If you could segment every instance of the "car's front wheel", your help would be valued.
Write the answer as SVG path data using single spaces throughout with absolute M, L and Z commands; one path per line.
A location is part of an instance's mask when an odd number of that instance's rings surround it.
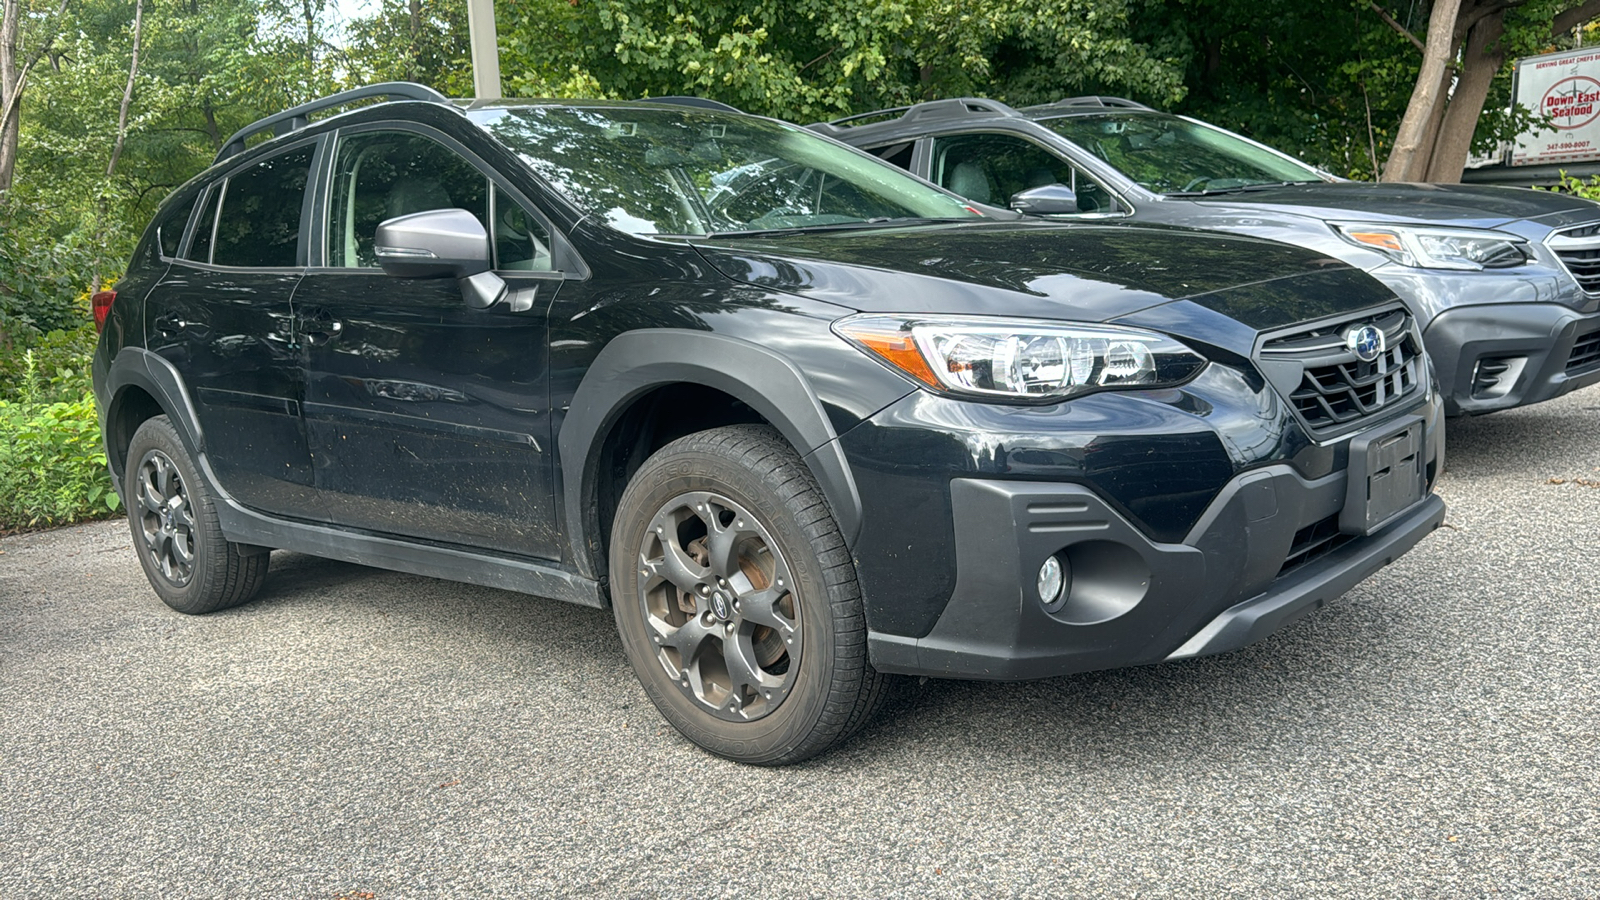
M 152 587 L 167 605 L 184 614 L 203 614 L 241 604 L 255 595 L 267 573 L 270 555 L 260 548 L 246 548 L 228 541 L 221 530 L 211 494 L 166 415 L 147 419 L 136 431 L 128 447 L 124 484 L 125 498 L 135 550 Z
M 814 478 L 796 453 L 772 428 L 741 425 L 714 429 L 677 440 L 648 458 L 625 489 L 615 516 L 610 557 L 612 606 L 627 655 L 652 702 L 681 733 L 710 752 L 741 762 L 766 765 L 794 763 L 829 749 L 855 731 L 870 715 L 881 696 L 884 680 L 867 662 L 865 625 L 854 565 Z

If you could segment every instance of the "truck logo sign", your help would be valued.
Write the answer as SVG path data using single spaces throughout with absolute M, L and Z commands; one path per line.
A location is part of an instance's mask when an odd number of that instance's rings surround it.
M 1386 351 L 1386 342 L 1383 333 L 1373 325 L 1364 325 L 1348 330 L 1345 335 L 1345 343 L 1348 350 L 1360 361 L 1370 363 L 1378 359 Z
M 1558 81 L 1547 90 L 1540 103 L 1539 112 L 1550 117 L 1552 126 L 1561 130 L 1576 129 L 1593 121 L 1600 116 L 1600 80 L 1586 76 L 1572 76 Z

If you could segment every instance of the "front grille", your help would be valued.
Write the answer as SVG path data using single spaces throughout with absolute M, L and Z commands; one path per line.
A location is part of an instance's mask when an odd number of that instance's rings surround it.
M 1339 515 L 1335 514 L 1297 531 L 1288 556 L 1278 572 L 1279 577 L 1326 555 L 1357 537 L 1341 532 L 1338 525 Z
M 1586 293 L 1600 293 L 1600 223 L 1559 232 L 1545 241 L 1574 279 Z
M 1595 331 L 1578 338 L 1571 351 L 1564 371 L 1569 374 L 1574 374 L 1580 371 L 1600 364 L 1600 331 Z
M 1263 363 L 1299 362 L 1304 368 L 1298 385 L 1288 398 L 1301 420 L 1312 433 L 1320 436 L 1358 423 L 1409 397 L 1421 384 L 1422 348 L 1410 315 L 1404 309 L 1392 309 L 1358 318 L 1323 324 L 1311 329 L 1271 336 L 1263 345 L 1259 355 Z M 1365 325 L 1375 326 L 1384 336 L 1384 351 L 1372 362 L 1361 361 L 1346 344 L 1346 335 Z

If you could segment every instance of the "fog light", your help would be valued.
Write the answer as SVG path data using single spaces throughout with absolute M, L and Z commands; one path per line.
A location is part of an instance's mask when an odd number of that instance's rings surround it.
M 1053 555 L 1046 559 L 1039 571 L 1037 581 L 1037 589 L 1041 602 L 1047 606 L 1053 605 L 1060 597 L 1063 585 L 1063 571 L 1061 563 L 1057 556 Z

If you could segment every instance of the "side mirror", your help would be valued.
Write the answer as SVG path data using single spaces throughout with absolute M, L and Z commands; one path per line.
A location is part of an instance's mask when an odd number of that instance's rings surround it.
M 489 240 L 486 230 L 475 216 L 463 209 L 441 209 L 420 212 L 385 220 L 377 228 L 373 249 L 383 270 L 390 275 L 415 278 L 454 277 L 458 279 L 466 304 L 475 309 L 487 309 L 499 301 L 507 291 L 506 283 L 492 272 Z
M 415 213 L 386 220 L 377 225 L 374 251 L 382 270 L 391 275 L 416 278 L 443 277 L 468 278 L 491 269 L 488 233 L 475 216 L 463 209 L 440 209 Z
M 1074 214 L 1081 212 L 1076 195 L 1072 189 L 1062 184 L 1056 183 L 1033 188 L 1017 193 L 1011 197 L 1009 205 L 1015 211 L 1029 215 Z

